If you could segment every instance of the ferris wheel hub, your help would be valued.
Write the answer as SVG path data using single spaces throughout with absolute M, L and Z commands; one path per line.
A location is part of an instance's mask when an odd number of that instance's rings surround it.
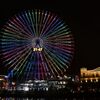
M 43 40 L 41 38 L 37 37 L 32 40 L 32 45 L 33 51 L 42 51 L 43 49 Z

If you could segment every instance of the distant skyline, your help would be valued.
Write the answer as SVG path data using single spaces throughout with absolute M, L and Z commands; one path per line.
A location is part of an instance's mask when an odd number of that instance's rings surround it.
M 6 7 L 5 4 L 6 3 L 0 3 L 0 27 L 5 24 L 5 23 L 10 17 L 19 12 L 22 10 L 27 9 L 33 9 L 35 8 L 40 9 L 44 9 L 52 11 L 62 17 L 68 24 L 72 31 L 73 37 L 74 35 L 75 45 L 75 53 L 71 68 L 71 72 L 74 73 L 79 73 L 80 66 L 81 67 L 87 67 L 88 69 L 92 69 L 100 66 L 100 19 L 99 10 L 96 6 L 93 6 L 94 2 L 93 4 L 88 3 L 83 3 L 77 2 L 79 3 L 72 2 L 70 1 L 65 3 L 65 2 L 58 1 L 56 0 L 55 2 L 51 1 L 45 1 L 41 2 L 37 1 L 38 2 L 32 2 L 29 0 L 30 1 L 19 2 L 15 1 L 11 2 L 10 1 Z

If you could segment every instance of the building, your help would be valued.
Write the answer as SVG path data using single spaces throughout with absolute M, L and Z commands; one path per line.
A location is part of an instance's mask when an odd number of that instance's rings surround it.
M 98 82 L 100 79 L 100 67 L 96 67 L 98 68 L 91 70 L 86 69 L 88 68 L 81 68 L 80 71 L 80 81 L 83 82 Z
M 57 90 L 65 88 L 67 83 L 66 80 L 31 80 L 27 81 L 18 85 L 17 88 L 17 90 L 21 91 L 19 90 L 24 91 L 32 91 L 30 90 L 35 91 L 33 90 L 42 91 L 47 91 L 52 88 L 52 89 L 56 89 Z
M 8 89 L 8 77 L 4 75 L 0 75 L 0 90 L 4 90 Z

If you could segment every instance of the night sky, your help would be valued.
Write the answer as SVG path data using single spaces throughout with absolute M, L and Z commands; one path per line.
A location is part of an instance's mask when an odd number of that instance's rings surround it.
M 1 2 L 0 5 L 0 27 L 12 16 L 17 13 L 21 11 L 22 10 L 35 8 L 39 9 L 43 9 L 51 11 L 58 14 L 69 26 L 72 31 L 73 37 L 74 35 L 75 45 L 75 54 L 73 59 L 72 66 L 70 67 L 71 72 L 75 74 L 79 73 L 80 66 L 81 67 L 87 67 L 88 69 L 92 69 L 97 67 L 100 66 L 100 12 L 98 3 L 90 2 L 76 2 L 76 0 L 73 2 L 71 0 L 64 2 L 63 2 L 59 0 L 36 0 L 35 2 L 31 2 L 35 0 L 27 0 L 27 3 L 25 0 L 22 2 L 21 2 L 17 0 L 15 2 L 15 0 L 8 2 L 5 1 L 7 0 L 3 0 L 2 4 Z

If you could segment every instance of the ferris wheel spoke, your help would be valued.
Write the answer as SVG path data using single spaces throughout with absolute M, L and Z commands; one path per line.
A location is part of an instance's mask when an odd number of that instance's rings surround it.
M 18 61 L 16 60 L 20 58 L 20 54 L 24 54 L 27 50 L 28 52 L 28 49 L 24 49 L 22 50 L 18 52 L 18 51 L 6 54 L 8 55 L 3 57 L 5 58 L 3 59 L 8 59 L 3 61 L 6 62 L 4 61 L 9 61 L 9 64 L 13 62 L 14 63 L 16 61 Z
M 46 38 L 50 39 L 51 38 L 56 38 L 56 39 L 60 37 L 65 37 L 66 38 L 71 37 L 71 40 L 73 40 L 73 38 L 71 34 L 70 36 L 71 31 L 66 31 L 64 32 L 57 32 L 57 36 L 56 34 L 55 36 L 56 32 L 53 34 L 47 36 Z
M 22 29 L 18 30 L 18 32 L 21 32 L 22 35 L 24 35 L 25 34 L 26 36 L 29 36 L 29 37 L 34 37 L 34 34 L 35 32 L 34 32 L 34 28 L 32 33 L 27 28 L 22 18 L 20 17 L 20 15 L 16 18 L 16 20 L 19 20 L 19 22 L 21 24 L 21 26 L 19 26 L 23 28 L 23 30 Z M 32 28 L 33 28 L 33 27 Z M 21 31 L 20 30 L 21 30 Z
M 30 67 L 29 66 L 28 64 L 29 64 L 27 60 L 25 63 L 24 63 L 22 68 L 16 71 L 16 70 L 17 69 L 13 69 L 17 72 L 14 73 L 15 77 L 17 74 L 17 77 L 20 77 L 20 81 L 24 78 L 20 76 L 24 76 L 21 74 L 24 73 L 25 67 L 26 66 Z
M 26 80 L 27 80 L 29 76 L 30 78 L 30 72 L 32 75 L 31 70 L 32 70 L 33 72 L 32 67 L 34 67 L 32 62 L 31 62 L 33 55 L 34 54 L 32 54 L 29 60 L 29 62 L 25 70 L 24 74 L 26 74 L 27 71 Z
M 36 31 L 38 31 L 37 24 L 37 14 L 35 14 L 36 16 L 36 24 L 35 22 L 36 27 L 34 29 L 34 26 L 32 22 L 31 14 L 26 12 L 27 13 L 25 13 L 28 25 L 30 25 L 29 28 L 30 28 L 30 32 L 33 34 L 34 34 L 35 37 L 38 32 Z M 35 19 L 35 16 L 34 17 Z
M 53 60 L 57 61 L 55 62 L 59 64 L 56 65 L 59 65 L 62 70 L 64 68 L 61 66 L 64 66 L 62 65 L 67 66 L 66 63 L 67 65 L 67 59 L 65 64 L 64 59 L 61 55 L 60 57 L 58 52 L 58 54 L 53 53 L 53 50 L 49 50 L 51 49 L 47 50 L 49 49 L 45 50 L 48 51 L 48 52 L 51 57 L 52 58 L 56 58 Z
M 45 15 L 46 16 L 43 22 L 43 25 L 40 36 L 40 38 L 46 29 L 46 27 L 49 27 L 47 26 L 49 21 L 52 21 L 50 20 L 54 17 L 49 15 L 51 14 L 49 13 L 47 14 L 46 12 Z
M 16 52 L 17 51 L 23 50 L 22 51 L 25 49 L 28 49 L 30 46 L 30 44 L 23 45 L 25 44 L 25 43 L 21 45 L 21 42 L 19 47 L 18 44 L 10 42 L 12 43 L 13 44 L 8 44 L 9 42 L 7 43 L 3 42 L 2 44 L 1 42 L 1 48 L 3 49 L 2 52 L 4 55 L 7 54 L 11 53 L 9 54 Z M 13 47 L 13 45 L 14 45 L 14 46 Z M 13 52 L 13 51 L 14 51 L 15 52 Z
M 28 32 L 30 35 L 33 35 L 33 32 L 30 26 L 30 24 L 28 20 L 29 20 L 27 17 L 27 16 L 26 12 L 23 13 L 19 15 L 22 17 L 20 17 L 23 22 L 24 26 L 26 26 L 25 30 L 26 28 Z
M 62 43 L 67 42 L 65 43 L 72 42 L 73 42 L 72 37 L 68 35 L 64 34 L 65 35 L 57 36 L 59 35 L 50 37 L 49 36 L 47 42 L 51 41 L 55 42 L 59 44 L 59 42 L 58 42 L 59 40 L 61 44 L 62 41 Z
M 50 17 L 52 18 L 48 21 L 48 26 L 46 26 L 46 27 L 42 33 L 41 32 L 42 36 L 45 34 L 47 34 L 48 31 L 51 26 L 54 22 L 55 18 L 54 17 Z
M 38 14 L 39 14 L 38 17 L 39 17 L 38 22 L 38 31 L 40 38 L 41 36 L 41 35 L 46 26 L 47 22 L 49 18 L 49 15 L 47 11 L 39 11 Z
M 69 32 L 68 33 L 66 29 L 65 31 L 65 27 L 63 27 L 50 33 L 49 34 L 48 36 L 50 37 L 51 36 L 55 36 L 55 33 L 57 37 L 58 36 L 59 38 L 59 33 L 61 35 L 65 34 L 63 35 L 67 35 Z
M 56 76 L 54 72 L 54 69 L 53 69 L 49 60 L 48 61 L 48 57 L 44 51 L 43 55 L 46 62 L 46 67 L 47 65 L 49 70 L 48 77 L 50 72 L 50 75 L 53 75 L 55 78 Z
M 24 50 L 28 49 L 30 45 L 31 44 L 21 45 L 21 42 L 19 47 L 18 45 L 17 47 L 16 43 L 9 44 L 4 42 L 3 43 L 6 43 L 1 45 L 3 46 L 0 46 L 5 50 L 2 50 L 2 52 L 5 56 L 7 54 L 8 56 L 10 52 L 10 54 L 15 53 L 17 53 L 15 52 L 20 53 L 17 51 L 21 51 L 22 52 Z M 4 44 L 8 44 L 6 45 Z M 24 42 L 24 44 L 25 44 L 25 43 Z M 16 46 L 13 46 L 14 45 Z
M 26 74 L 26 69 L 29 67 L 30 68 L 30 65 L 29 65 L 28 61 L 25 62 L 25 64 L 23 65 L 23 70 L 20 71 L 20 74 L 17 71 L 16 76 L 18 74 L 18 77 L 20 77 L 20 81 L 26 80 L 25 81 L 27 81 L 28 75 L 25 75 Z M 26 67 L 27 66 L 27 68 Z M 28 73 L 30 73 L 28 72 Z M 28 70 L 27 70 L 28 71 Z
M 43 75 L 41 76 L 44 78 L 46 76 L 47 76 L 48 71 L 49 71 L 47 67 L 45 66 L 48 66 L 44 63 L 45 61 L 43 58 L 43 54 L 41 52 L 40 54 L 42 64 L 41 62 L 42 66 L 41 64 L 42 70 L 43 71 L 45 72 L 41 74 Z M 45 75 L 44 77 L 44 73 L 45 73 Z
M 27 31 L 21 31 L 19 28 L 18 30 L 16 26 L 15 28 L 13 24 L 11 28 L 11 26 L 9 23 L 10 26 L 6 26 L 5 30 L 2 30 L 3 34 L 13 37 L 16 36 L 16 37 L 20 37 L 20 39 L 23 35 L 23 38 L 27 38 L 26 39 L 30 37 L 32 37 L 32 35 L 30 35 L 27 33 L 25 32 Z
M 50 33 L 55 32 L 60 28 L 62 28 L 63 24 L 60 24 L 63 22 L 60 21 L 61 22 L 56 22 L 58 21 L 60 20 L 58 20 L 56 21 L 51 23 L 50 24 L 48 28 L 48 29 L 45 30 L 46 35 L 45 33 L 43 36 L 45 35 L 46 36 L 50 35 Z
M 37 22 L 38 18 L 38 13 L 39 12 L 35 11 L 35 19 L 36 31 L 36 35 L 38 38 L 38 20 Z
M 6 30 L 1 32 L 4 35 L 2 37 L 6 39 L 15 39 L 16 40 L 16 39 L 20 39 L 21 40 L 21 39 L 26 39 L 27 40 L 31 38 L 25 35 L 22 36 L 22 35 L 17 35 L 17 34 L 21 34 L 18 32 L 17 33 L 15 31 L 13 32 L 13 31 Z M 17 36 L 16 36 L 17 35 Z
M 24 26 L 26 28 L 21 28 L 23 24 L 19 25 L 17 21 L 14 19 L 15 22 L 10 21 L 8 24 L 8 27 L 7 27 L 9 30 L 14 29 L 19 32 L 24 33 L 23 36 L 24 34 L 30 36 L 31 38 L 32 35 L 28 29 Z
M 48 56 L 49 57 L 50 65 L 52 65 L 52 67 L 57 74 L 58 76 L 59 74 L 58 72 L 57 69 L 61 71 L 60 68 L 58 68 L 58 64 L 57 63 L 61 64 L 59 62 L 54 62 L 53 58 L 52 58 L 52 54 L 49 52 L 49 50 L 46 49 L 46 51 L 45 52 Z M 48 52 L 47 52 L 48 51 Z M 53 56 L 54 57 L 54 56 Z
M 29 51 L 27 51 L 19 57 L 14 63 L 9 66 L 9 68 L 13 68 L 12 67 L 15 69 L 18 68 L 24 59 L 26 55 L 27 55 Z M 9 64 L 9 63 L 8 62 L 8 64 Z
M 24 68 L 24 64 L 27 60 L 29 56 L 29 55 L 32 53 L 28 51 L 27 53 L 23 55 L 23 59 L 21 60 L 19 58 L 18 62 L 19 60 L 21 61 L 19 62 L 18 63 L 14 68 L 14 70 L 16 70 L 16 71 L 15 75 L 19 70 Z M 22 66 L 23 66 L 23 67 L 22 68 Z M 16 69 L 17 68 L 17 71 Z
M 51 48 L 51 49 L 55 55 L 58 54 L 62 53 L 64 57 L 64 55 L 67 55 L 72 54 L 74 53 L 70 50 L 74 49 L 69 47 L 65 45 L 60 44 L 62 45 L 59 44 L 57 45 L 53 43 L 51 45 L 50 43 L 45 45 L 49 48 Z M 64 47 L 63 48 L 63 46 L 64 46 Z
M 36 33 L 34 21 L 35 20 L 31 17 L 33 17 L 32 13 L 33 15 L 33 10 L 31 14 L 30 10 L 29 13 L 28 13 L 30 17 L 28 18 L 30 18 L 30 22 L 32 26 L 31 25 L 33 32 L 31 32 L 35 35 L 33 36 L 36 36 L 35 32 Z
M 20 67 L 19 71 L 20 70 L 20 72 L 18 71 L 19 74 L 18 75 L 20 77 L 21 76 L 22 72 L 25 76 L 26 72 L 28 72 L 27 75 L 25 77 L 22 77 L 22 80 L 23 80 L 23 78 L 26 78 L 26 81 L 28 79 L 29 76 L 30 70 L 32 66 L 29 60 L 29 57 L 30 57 L 30 59 L 32 59 L 32 55 L 31 55 L 32 53 L 29 54 L 28 57 L 26 58 L 25 64 L 24 63 L 22 68 Z M 31 56 L 31 57 L 30 56 Z M 27 67 L 26 67 L 27 66 Z

